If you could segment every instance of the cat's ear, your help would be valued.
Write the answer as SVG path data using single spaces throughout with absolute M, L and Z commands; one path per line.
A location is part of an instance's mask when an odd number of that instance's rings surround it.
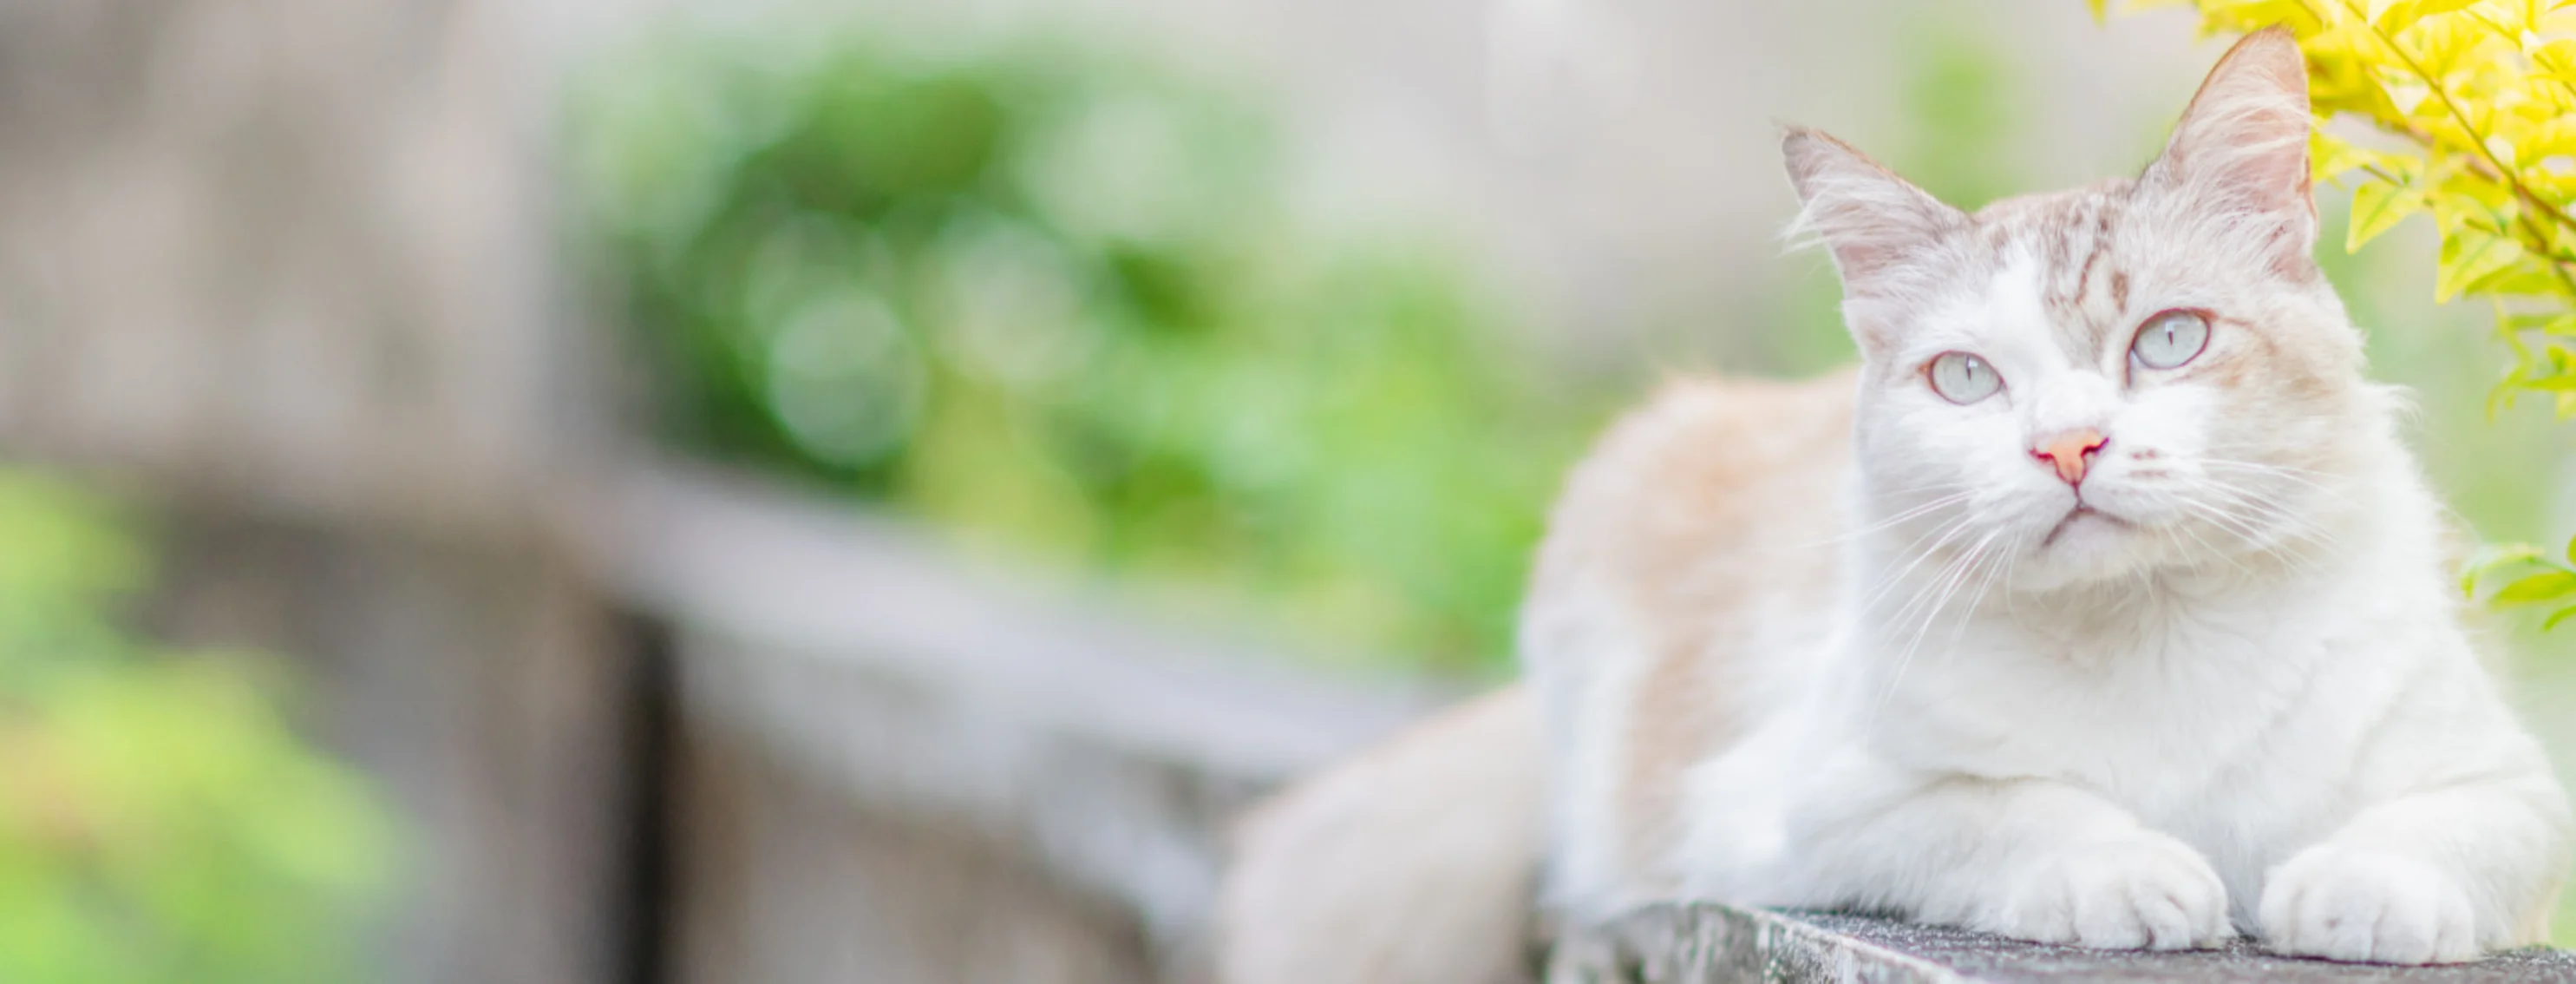
M 2186 196 L 2195 207 L 2234 219 L 2259 220 L 2249 225 L 2270 227 L 2272 241 L 2284 251 L 2276 260 L 2309 265 L 2316 224 L 2310 184 L 2309 139 L 2311 121 L 2304 60 L 2289 29 L 2276 26 L 2249 34 L 2232 47 L 2212 70 L 2173 131 L 2165 150 L 2140 179 L 2143 185 Z
M 1831 253 L 1849 296 L 1862 297 L 1888 294 L 1909 267 L 1916 265 L 1947 233 L 1966 224 L 1966 214 L 1944 203 L 1835 138 L 1809 128 L 1787 128 L 1783 143 L 1784 162 L 1803 207 L 1793 231 L 1819 238 Z

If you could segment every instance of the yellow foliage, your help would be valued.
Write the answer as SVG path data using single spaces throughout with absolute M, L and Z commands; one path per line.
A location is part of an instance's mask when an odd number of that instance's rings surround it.
M 2441 235 L 2435 298 L 2477 297 L 2495 306 L 2497 328 L 2517 358 L 2496 391 L 2500 400 L 2530 392 L 2550 397 L 2563 415 L 2576 414 L 2576 336 L 2569 331 L 2576 308 L 2576 133 L 2576 0 L 2197 0 L 2203 33 L 2231 35 L 2283 23 L 2296 33 L 2309 65 L 2311 103 L 2320 123 L 2312 153 L 2316 180 L 2350 189 L 2354 199 L 2346 248 L 2352 251 L 2413 215 L 2429 214 Z M 2337 118 L 2356 121 L 2386 135 L 2374 148 L 2356 146 L 2327 133 L 2321 124 Z M 2168 0 L 2129 0 L 2123 10 L 2182 5 Z M 2106 12 L 2104 0 L 2088 0 L 2098 16 Z

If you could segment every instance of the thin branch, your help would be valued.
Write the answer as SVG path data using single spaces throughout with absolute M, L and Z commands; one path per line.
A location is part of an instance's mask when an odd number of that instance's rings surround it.
M 2353 5 L 2353 0 L 2341 0 L 2341 5 L 2408 70 L 2421 80 L 2468 136 L 2478 157 L 2469 161 L 2473 170 L 2481 159 L 2493 170 L 2482 175 L 2509 189 L 2527 207 L 2519 212 L 2520 223 L 2532 239 L 2525 245 L 2545 263 L 2571 297 L 2576 297 L 2576 275 L 2571 275 L 2566 264 L 2553 258 L 2554 239 L 2532 219 L 2532 209 L 2542 210 L 2562 224 L 2576 228 L 2576 220 L 2538 197 L 2486 145 L 2487 138 L 2449 93 L 2445 85 L 2390 36 L 2368 20 L 2365 12 Z M 2440 143 L 2410 125 L 2403 126 L 2431 153 L 2440 153 Z

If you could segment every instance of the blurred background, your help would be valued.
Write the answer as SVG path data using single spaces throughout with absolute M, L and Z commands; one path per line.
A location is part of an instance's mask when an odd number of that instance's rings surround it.
M 1509 671 L 1508 628 L 1527 554 L 1559 472 L 1618 407 L 1676 373 L 1808 374 L 1849 358 L 1825 261 L 1781 248 L 1792 201 L 1774 160 L 1778 119 L 1829 128 L 1963 206 L 2139 167 L 2219 47 L 2193 39 L 2188 11 L 2095 24 L 2075 0 L 1760 3 L 1735 0 L 951 0 L 942 3 L 631 0 L 0 0 L 0 978 L 19 982 L 1198 981 L 1224 823 L 1267 788 Z M 2488 407 L 2502 354 L 2481 313 L 2433 307 L 2427 227 L 2341 255 L 2343 196 L 2325 192 L 2328 255 L 2384 378 L 2413 387 L 2427 468 L 2481 537 L 2554 541 L 2576 526 L 2568 430 L 2539 407 Z M 2499 619 L 2491 629 L 2528 717 L 2576 767 L 2576 637 Z

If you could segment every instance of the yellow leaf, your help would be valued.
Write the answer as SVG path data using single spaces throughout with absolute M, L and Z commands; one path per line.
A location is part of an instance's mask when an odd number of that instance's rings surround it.
M 2465 203 L 2480 207 L 2489 212 L 2508 211 L 2516 201 L 2511 189 L 2462 162 L 2453 162 L 2430 175 L 2437 196 L 2460 199 Z
M 2545 571 L 2520 578 L 2499 591 L 2490 601 L 2494 604 L 2504 605 L 2557 599 L 2576 592 L 2576 574 L 2559 571 Z
M 2576 72 L 2576 39 L 2562 38 L 2548 41 L 2527 51 L 2527 55 L 2532 64 L 2543 73 L 2556 73 L 2563 74 Z
M 2437 267 L 2436 302 L 2447 302 L 2471 287 L 2508 267 L 2523 255 L 2522 246 L 2516 241 L 2473 229 L 2463 229 L 2446 237 L 2441 250 Z
M 2298 36 L 2305 37 L 2317 32 L 2323 26 L 2312 9 L 2301 0 L 2202 0 L 2201 7 L 2204 17 L 2204 27 L 2243 32 L 2248 32 L 2275 24 L 2286 24 Z
M 2514 142 L 2514 157 L 2525 162 L 2535 162 L 2554 155 L 2576 155 L 2576 118 L 2562 116 L 2522 131 L 2522 138 Z
M 2576 314 L 2563 314 L 2552 316 L 2546 316 L 2530 330 L 2536 330 L 2546 335 L 2561 337 L 2576 336 Z
M 2399 39 L 2432 82 L 2446 79 L 2462 66 L 2478 64 L 2478 50 L 2496 39 L 2472 18 L 2459 16 L 2425 17 L 2417 22 Z
M 2315 112 L 2324 117 L 2337 113 L 2349 113 L 2375 120 L 2394 120 L 2403 115 L 2379 81 L 2362 72 L 2338 73 L 2322 68 L 2311 75 L 2311 102 Z
M 2364 152 L 2320 130 L 2311 133 L 2310 159 L 2312 164 L 2312 180 L 2321 182 L 2334 180 L 2347 172 L 2367 165 L 2369 161 Z
M 2488 154 L 2505 172 L 2510 173 L 2515 169 L 2520 158 L 2514 137 L 2520 135 L 2518 130 L 2499 125 L 2490 130 L 2490 136 L 2482 143 Z
M 2380 12 L 2373 25 L 2383 33 L 2393 35 L 2410 27 L 2426 17 L 2453 12 L 2473 5 L 2477 0 L 2399 0 Z
M 2311 63 L 2332 63 L 2346 65 L 2366 65 L 2383 52 L 2382 44 L 2366 24 L 2355 21 L 2336 21 L 2315 34 L 2300 39 L 2301 49 Z
M 2369 181 L 2355 188 L 2346 245 L 2347 252 L 2357 252 L 2362 245 L 2386 231 L 2407 217 L 2424 210 L 2426 206 L 2421 196 L 2410 189 L 2395 186 L 2383 181 Z
M 2476 554 L 2462 567 L 2460 584 L 2464 595 L 2474 595 L 2478 581 L 2494 571 L 2545 562 L 2543 553 L 2539 548 L 2523 543 L 2493 544 L 2479 548 Z M 2571 544 L 2571 550 L 2576 550 L 2576 544 Z
M 2425 175 L 2414 186 L 2426 190 L 2425 196 L 2439 230 L 2447 238 L 2466 230 L 2481 230 L 2490 234 L 2500 233 L 2512 222 L 2517 212 L 2511 191 L 2473 171 L 2469 160 L 2461 156 L 2435 157 Z
M 2565 222 L 2552 221 L 2543 223 L 2550 231 L 2550 249 L 2558 255 L 2576 255 L 2576 228 L 2572 228 Z M 2560 199 L 2558 207 L 2562 212 L 2565 208 L 2564 199 Z
M 2088 7 L 2097 24 L 2104 23 L 2107 18 L 2106 0 L 2087 0 Z
M 2375 119 L 2390 119 L 2399 113 L 2372 67 L 2386 57 L 2383 43 L 2360 23 L 2336 24 L 2300 42 L 2308 63 L 2311 103 L 2320 116 L 2347 111 Z
M 2520 259 L 2497 273 L 2465 287 L 2464 291 L 2496 296 L 2531 297 L 2559 297 L 2565 293 L 2564 282 L 2559 279 L 2549 263 L 2526 248 Z
M 2537 28 L 2541 14 L 2533 0 L 2508 0 L 2502 3 L 2488 6 L 2487 11 L 2496 15 L 2499 29 L 2509 37 L 2515 39 L 2518 47 L 2522 35 Z

